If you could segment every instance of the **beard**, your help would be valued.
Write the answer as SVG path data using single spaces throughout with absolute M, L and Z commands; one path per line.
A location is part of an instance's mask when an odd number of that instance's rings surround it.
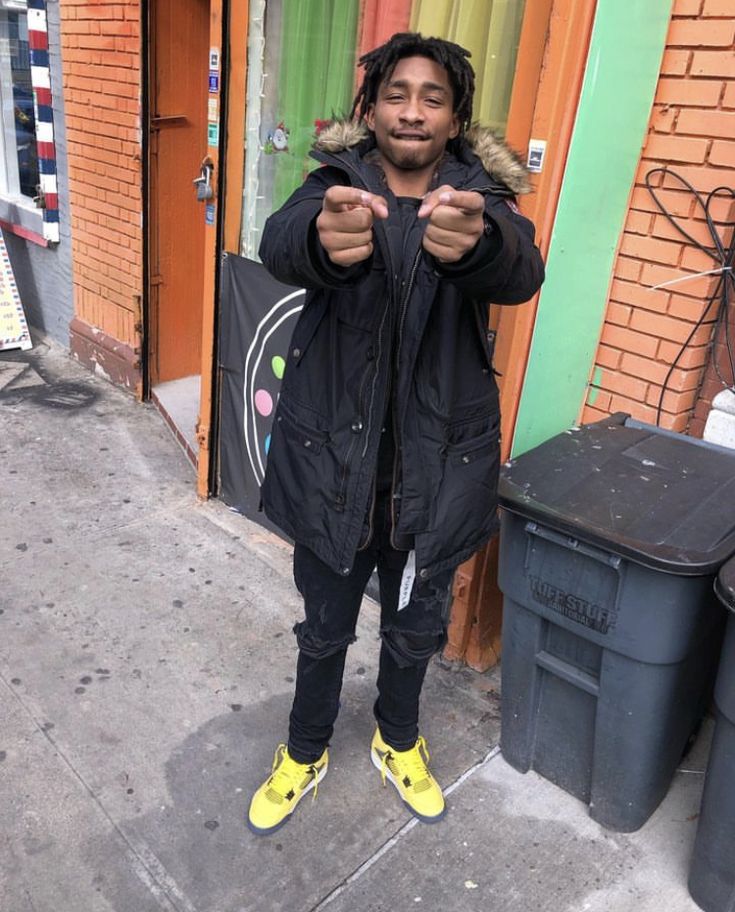
M 388 148 L 384 149 L 383 153 L 396 168 L 409 171 L 422 169 L 432 164 L 434 158 L 432 144 L 427 140 L 421 140 L 414 143 L 408 144 L 396 137 L 392 137 L 392 141 Z

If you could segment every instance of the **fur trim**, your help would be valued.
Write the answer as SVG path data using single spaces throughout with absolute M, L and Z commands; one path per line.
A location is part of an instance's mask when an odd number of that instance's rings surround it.
M 357 145 L 368 137 L 369 131 L 364 123 L 347 120 L 334 120 L 320 132 L 314 144 L 314 148 L 318 151 L 337 153 Z
M 516 194 L 523 194 L 531 191 L 528 171 L 518 154 L 501 140 L 488 128 L 474 124 L 466 134 L 466 139 L 473 152 L 477 155 L 486 171 L 496 180 L 504 184 Z M 318 151 L 337 153 L 358 145 L 369 137 L 369 132 L 364 123 L 345 120 L 335 120 L 321 131 L 313 147 Z
M 532 190 L 529 178 L 529 173 L 520 156 L 488 128 L 475 124 L 466 132 L 466 140 L 490 176 L 503 183 L 516 194 L 523 194 L 528 193 Z

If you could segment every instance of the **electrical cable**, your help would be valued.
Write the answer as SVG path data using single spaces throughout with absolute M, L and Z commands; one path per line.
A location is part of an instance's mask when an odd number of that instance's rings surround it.
M 657 207 L 670 224 L 691 244 L 714 260 L 718 267 L 719 279 L 703 311 L 670 367 L 663 383 L 656 413 L 656 425 L 660 424 L 664 397 L 675 369 L 700 327 L 706 325 L 715 326 L 708 345 L 709 354 L 717 376 L 724 387 L 735 392 L 735 342 L 732 338 L 729 312 L 731 296 L 735 290 L 735 230 L 727 246 L 710 209 L 717 199 L 728 196 L 735 202 L 735 187 L 719 186 L 703 197 L 684 177 L 667 167 L 656 167 L 645 174 L 645 185 Z M 651 182 L 653 176 L 659 174 L 671 177 L 685 186 L 702 209 L 713 246 L 700 243 L 681 226 L 660 200 Z M 731 376 L 729 381 L 722 376 L 715 348 L 717 340 L 723 334 Z M 735 226 L 735 222 L 720 220 L 721 229 Z M 703 370 L 697 392 L 697 400 L 707 371 Z M 717 302 L 717 312 L 713 319 L 706 319 Z

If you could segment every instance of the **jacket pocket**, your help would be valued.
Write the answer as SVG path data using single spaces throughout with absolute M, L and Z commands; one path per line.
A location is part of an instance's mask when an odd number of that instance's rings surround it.
M 329 434 L 325 431 L 320 430 L 313 426 L 309 420 L 304 420 L 303 416 L 297 416 L 285 403 L 281 402 L 274 422 L 279 425 L 284 438 L 293 445 L 304 448 L 312 453 L 319 453 L 329 439 Z
M 499 419 L 492 415 L 479 432 L 477 424 L 452 425 L 446 430 L 450 440 L 444 445 L 442 478 L 435 497 L 432 525 L 435 549 L 439 552 L 458 553 L 481 539 L 489 537 L 497 522 L 497 487 L 499 472 Z
M 291 339 L 289 353 L 289 361 L 296 366 L 301 362 L 326 312 L 327 306 L 325 298 L 322 294 L 307 301 L 297 322 Z
M 261 494 L 266 514 L 285 529 L 287 533 L 301 541 L 314 541 L 325 536 L 328 525 L 325 514 L 327 499 L 326 493 L 334 488 L 339 467 L 329 433 L 318 426 L 313 413 L 302 409 L 291 401 L 281 397 L 273 426 L 265 478 Z
M 493 426 L 478 436 L 466 440 L 465 442 L 447 445 L 446 454 L 448 461 L 454 466 L 471 465 L 494 454 L 498 448 L 499 439 L 497 426 Z

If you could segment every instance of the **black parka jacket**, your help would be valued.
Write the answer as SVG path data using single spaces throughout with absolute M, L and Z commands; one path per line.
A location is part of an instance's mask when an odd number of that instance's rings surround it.
M 266 267 L 278 280 L 307 289 L 306 301 L 294 331 L 274 422 L 262 497 L 265 514 L 295 540 L 310 548 L 337 573 L 350 573 L 357 550 L 369 541 L 378 449 L 387 405 L 391 401 L 396 451 L 393 487 L 393 542 L 399 548 L 415 547 L 417 572 L 423 580 L 470 557 L 496 530 L 496 489 L 499 466 L 499 403 L 492 365 L 492 334 L 487 332 L 489 303 L 514 304 L 529 300 L 543 281 L 543 267 L 531 223 L 517 213 L 512 196 L 527 188 L 524 166 L 487 131 L 474 129 L 456 155 L 444 155 L 436 183 L 483 193 L 488 230 L 472 252 L 456 264 L 439 264 L 421 245 L 426 220 L 416 221 L 407 238 L 403 236 L 395 202 L 377 166 L 364 159 L 372 140 L 361 124 L 337 122 L 320 135 L 313 154 L 322 164 L 266 223 L 259 252 Z M 331 263 L 319 242 L 315 224 L 327 188 L 335 184 L 353 185 L 384 196 L 389 202 L 389 218 L 374 224 L 375 249 L 369 260 L 344 269 Z

